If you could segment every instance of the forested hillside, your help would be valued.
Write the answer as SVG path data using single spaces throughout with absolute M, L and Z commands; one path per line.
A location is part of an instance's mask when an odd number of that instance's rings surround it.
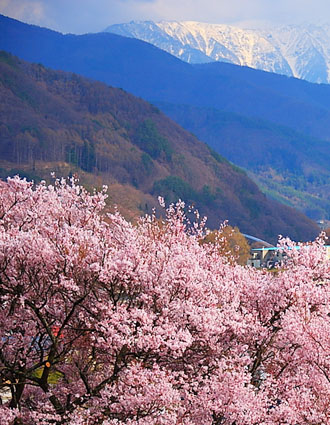
M 278 124 L 285 125 L 313 136 L 330 140 L 330 85 L 321 85 L 236 65 L 221 62 L 198 65 L 190 65 L 148 43 L 139 40 L 108 33 L 89 34 L 81 35 L 64 34 L 27 24 L 0 15 L 0 49 L 6 50 L 26 60 L 43 64 L 58 69 L 79 73 L 117 87 L 121 87 L 130 92 L 147 100 L 162 101 L 205 107 L 212 107 L 268 120 Z
M 312 221 L 292 209 L 268 200 L 245 174 L 165 116 L 155 107 L 119 89 L 111 88 L 101 83 L 89 80 L 75 74 L 50 70 L 39 64 L 30 64 L 2 51 L 0 58 L 0 109 L 1 123 L 0 164 L 2 177 L 18 173 L 37 179 L 48 177 L 52 170 L 59 175 L 78 174 L 89 187 L 106 183 L 110 185 L 110 200 L 121 203 L 125 212 L 132 217 L 149 210 L 157 203 L 157 195 L 163 195 L 168 202 L 181 198 L 198 206 L 202 213 L 209 216 L 209 227 L 217 227 L 222 220 L 229 219 L 230 224 L 239 226 L 242 231 L 275 241 L 278 234 L 288 235 L 295 239 L 309 239 L 314 237 L 318 230 Z
M 210 108 L 195 107 L 188 105 L 178 105 L 159 102 L 157 104 L 163 112 L 185 128 L 207 143 L 215 150 L 233 162 L 247 170 L 260 187 L 269 195 L 282 202 L 295 207 L 314 219 L 330 219 L 330 168 L 330 142 L 312 137 L 287 127 L 278 125 L 266 120 L 245 117 L 239 114 Z
M 330 86 L 314 84 L 295 79 L 225 63 L 213 63 L 192 66 L 145 42 L 108 33 L 77 35 L 65 35 L 0 16 L 0 47 L 25 59 L 58 69 L 75 72 L 124 89 L 153 103 L 160 102 L 189 106 L 180 110 L 180 114 L 172 114 L 173 119 L 193 132 L 204 141 L 211 144 L 218 153 L 227 155 L 226 146 L 233 147 L 230 158 L 237 165 L 246 166 L 242 158 L 249 162 L 249 169 L 267 194 L 299 209 L 315 219 L 329 217 L 329 196 L 330 174 L 328 165 L 330 153 Z M 191 109 L 205 110 L 197 119 L 191 122 Z M 231 114 L 230 124 L 224 113 Z M 205 109 L 216 110 L 211 113 Z

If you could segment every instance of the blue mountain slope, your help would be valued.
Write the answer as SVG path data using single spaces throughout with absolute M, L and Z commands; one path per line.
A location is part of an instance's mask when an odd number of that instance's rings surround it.
M 33 62 L 40 62 L 53 68 L 80 73 L 88 77 L 122 88 L 146 99 L 214 108 L 235 112 L 244 115 L 258 117 L 291 127 L 315 136 L 330 139 L 330 86 L 326 85 L 321 86 L 296 79 L 224 63 L 215 63 L 193 66 L 183 62 L 167 53 L 145 42 L 108 33 L 90 34 L 78 36 L 74 35 L 63 35 L 56 32 L 23 23 L 0 15 L 0 48 Z
M 103 81 L 114 86 L 122 87 L 137 94 L 142 95 L 146 92 L 152 94 L 160 86 L 160 82 L 168 80 L 176 76 L 179 82 L 190 78 L 191 66 L 147 43 L 138 40 L 106 33 L 79 35 L 64 35 L 60 33 L 32 25 L 25 24 L 16 20 L 0 15 L 0 48 L 31 62 L 40 62 L 44 65 L 54 68 L 79 73 L 91 78 Z
M 311 137 L 286 127 L 276 125 L 270 122 L 258 119 L 250 119 L 234 113 L 208 108 L 194 107 L 190 105 L 183 105 L 163 103 L 155 103 L 161 110 L 183 127 L 195 134 L 199 139 L 205 141 L 217 152 L 236 164 L 248 170 L 265 191 L 279 200 L 297 208 L 309 216 L 315 219 L 325 218 L 330 219 L 330 199 L 329 195 L 330 179 L 330 155 L 329 142 Z
M 319 85 L 288 77 L 225 63 L 211 63 L 200 65 L 191 65 L 180 60 L 146 42 L 109 33 L 89 34 L 77 36 L 63 34 L 23 23 L 0 15 L 0 48 L 10 52 L 26 60 L 43 64 L 52 68 L 75 72 L 123 89 L 152 102 L 164 102 L 176 105 L 189 105 L 195 108 L 209 108 L 224 112 L 235 113 L 253 120 L 265 120 L 277 126 L 282 126 L 300 133 L 303 139 L 303 144 L 297 139 L 293 146 L 288 137 L 289 133 L 284 137 L 275 129 L 271 129 L 273 141 L 280 135 L 282 147 L 289 141 L 290 155 L 285 156 L 285 149 L 281 154 L 281 161 L 291 167 L 290 173 L 296 173 L 313 171 L 313 176 L 322 173 L 322 187 L 327 188 L 330 181 L 330 168 L 323 165 L 330 156 L 330 127 L 330 85 Z M 215 147 L 220 145 L 220 140 L 214 140 L 214 132 L 219 122 L 218 118 L 208 114 L 209 125 L 203 125 L 199 130 L 193 126 L 186 125 Z M 237 146 L 244 150 L 244 126 L 249 124 L 245 120 L 238 137 L 231 127 L 227 140 L 235 140 Z M 256 150 L 265 145 L 266 131 L 253 131 L 252 144 Z M 264 156 L 263 150 L 258 150 L 258 158 L 268 158 L 267 167 L 272 163 L 275 153 Z M 326 158 L 322 161 L 322 170 L 314 167 L 320 157 Z M 186 111 L 182 121 L 191 119 Z M 323 143 L 314 143 L 314 138 L 322 139 Z M 328 191 L 322 189 L 325 196 L 329 202 Z M 203 130 L 207 131 L 209 136 L 203 136 Z M 231 157 L 234 162 L 241 163 L 236 158 Z M 301 157 L 305 162 L 301 168 Z M 307 181 L 311 177 L 306 174 Z

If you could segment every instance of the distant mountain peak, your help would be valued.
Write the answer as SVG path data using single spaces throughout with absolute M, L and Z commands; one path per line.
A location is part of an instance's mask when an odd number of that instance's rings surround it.
M 193 21 L 133 21 L 127 24 L 118 24 L 109 26 L 105 31 L 136 38 L 149 42 L 183 60 L 190 63 L 202 63 L 214 61 L 223 61 L 262 70 L 299 78 L 318 83 L 330 83 L 330 26 L 310 24 L 268 26 L 264 24 L 258 28 L 249 28 L 247 24 L 243 25 L 212 24 Z

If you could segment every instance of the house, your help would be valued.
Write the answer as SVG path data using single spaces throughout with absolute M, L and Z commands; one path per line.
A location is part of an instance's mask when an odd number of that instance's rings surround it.
M 255 248 L 251 250 L 251 257 L 247 260 L 247 265 L 257 268 L 264 268 L 271 269 L 275 267 L 284 263 L 287 256 L 284 249 L 280 247 L 264 247 L 260 248 Z M 330 245 L 325 245 L 326 254 L 325 255 L 326 260 L 330 260 Z M 294 249 L 300 249 L 300 246 L 295 246 Z
M 286 256 L 286 255 L 283 249 L 276 247 L 264 247 L 260 248 L 256 248 L 251 250 L 251 258 L 247 261 L 247 265 L 257 268 L 266 268 L 270 269 L 278 265 L 282 264 Z

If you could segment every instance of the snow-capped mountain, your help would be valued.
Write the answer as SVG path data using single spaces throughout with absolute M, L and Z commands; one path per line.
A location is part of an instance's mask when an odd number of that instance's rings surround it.
M 136 38 L 149 42 L 189 63 L 203 63 L 213 61 L 224 61 L 236 64 L 304 79 L 312 82 L 323 83 L 330 83 L 330 26 L 304 25 L 270 27 L 266 29 L 248 29 L 230 25 L 220 24 L 212 24 L 189 21 L 177 22 L 162 21 L 157 23 L 150 21 L 134 22 L 112 25 L 108 27 L 105 31 Z

